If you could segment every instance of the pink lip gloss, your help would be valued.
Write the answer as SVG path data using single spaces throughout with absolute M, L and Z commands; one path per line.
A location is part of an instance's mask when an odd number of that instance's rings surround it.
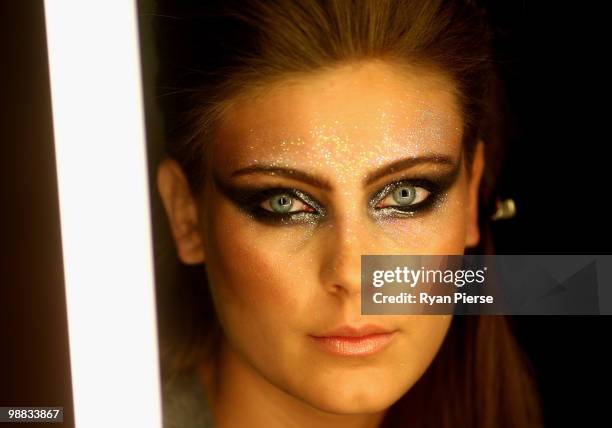
M 375 333 L 359 336 L 325 336 L 319 337 L 315 336 L 311 336 L 317 344 L 329 353 L 340 356 L 365 356 L 374 354 L 382 350 L 390 343 L 396 332 L 387 332 L 385 333 Z

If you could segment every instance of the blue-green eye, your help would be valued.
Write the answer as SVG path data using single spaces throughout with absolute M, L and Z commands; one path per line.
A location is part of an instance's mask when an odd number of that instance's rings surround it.
M 396 207 L 408 207 L 419 204 L 427 199 L 431 192 L 424 188 L 407 184 L 404 184 L 397 187 L 376 205 L 377 208 Z
M 415 186 L 402 186 L 392 192 L 392 196 L 395 202 L 396 202 L 400 205 L 409 205 L 413 203 L 416 198 L 416 194 L 417 194 Z
M 263 201 L 260 206 L 266 210 L 279 214 L 283 214 L 301 212 L 311 212 L 315 211 L 314 209 L 297 198 L 296 197 L 286 193 L 279 193 Z

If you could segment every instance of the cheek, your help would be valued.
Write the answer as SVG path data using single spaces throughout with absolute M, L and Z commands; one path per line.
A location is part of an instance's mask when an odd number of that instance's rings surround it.
M 453 317 L 449 315 L 407 315 L 405 316 L 394 316 L 394 321 L 400 325 L 404 332 L 399 339 L 395 352 L 393 366 L 400 370 L 393 370 L 391 376 L 386 382 L 391 385 L 397 384 L 404 392 L 412 387 L 425 372 L 437 356 L 447 334 Z
M 466 244 L 466 227 L 469 209 L 467 184 L 459 182 L 450 190 L 434 209 L 427 214 L 410 219 L 387 220 L 381 223 L 381 228 L 389 238 L 393 240 L 396 248 L 392 250 L 400 254 L 443 254 L 447 255 L 456 254 L 463 254 Z
M 429 366 L 443 342 L 451 323 L 452 319 L 452 315 L 407 315 L 402 317 L 402 325 L 405 331 L 409 332 L 408 337 L 409 342 L 407 348 L 406 353 L 411 354 L 414 359 L 415 365 L 424 369 Z
M 216 205 L 215 216 L 208 224 L 204 233 L 207 273 L 220 317 L 248 318 L 255 324 L 270 322 L 286 313 L 296 312 L 308 299 L 303 289 L 295 285 L 306 268 L 305 263 L 300 263 L 295 259 L 294 240 L 295 230 L 291 233 L 270 233 L 271 227 L 257 224 L 252 220 L 239 212 L 227 202 L 219 200 Z

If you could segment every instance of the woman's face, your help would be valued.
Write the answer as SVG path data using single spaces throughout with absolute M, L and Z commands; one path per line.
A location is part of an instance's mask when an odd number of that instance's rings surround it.
M 441 75 L 395 69 L 379 61 L 344 66 L 302 79 L 275 85 L 251 99 L 239 101 L 225 114 L 209 155 L 209 174 L 202 198 L 191 202 L 186 195 L 186 181 L 167 162 L 160 167 L 159 183 L 181 258 L 188 263 L 205 262 L 211 290 L 228 349 L 255 374 L 286 393 L 318 409 L 334 413 L 370 413 L 383 410 L 402 396 L 422 375 L 440 348 L 450 323 L 451 316 L 365 316 L 360 313 L 360 256 L 367 254 L 462 254 L 466 246 L 477 244 L 476 197 L 482 162 L 482 151 L 477 149 L 471 180 L 462 156 L 462 119 L 451 83 Z

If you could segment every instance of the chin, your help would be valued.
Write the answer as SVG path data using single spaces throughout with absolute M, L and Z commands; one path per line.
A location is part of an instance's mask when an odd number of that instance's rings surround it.
M 385 388 L 379 384 L 380 380 L 372 379 L 365 380 L 357 385 L 355 383 L 356 379 L 343 385 L 323 386 L 315 389 L 311 396 L 311 400 L 306 400 L 313 406 L 324 412 L 336 414 L 365 414 L 381 412 L 387 409 L 397 401 L 402 396 L 404 391 L 400 391 L 393 388 Z M 348 378 L 352 374 L 347 374 Z

